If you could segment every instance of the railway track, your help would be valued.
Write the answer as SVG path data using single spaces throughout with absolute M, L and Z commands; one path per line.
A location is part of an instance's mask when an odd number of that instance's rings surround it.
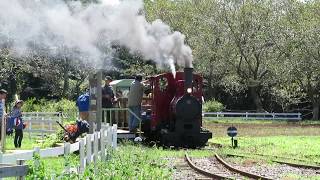
M 309 169 L 320 170 L 320 166 L 316 165 L 301 164 L 289 162 L 278 160 L 273 159 L 269 159 L 270 160 L 273 162 L 275 162 L 281 164 L 285 164 L 293 167 L 304 168 Z M 231 154 L 229 153 L 225 155 L 229 156 L 247 158 L 253 158 L 252 156 L 246 155 L 241 155 Z M 260 158 L 263 157 L 262 159 L 267 159 L 267 158 L 264 157 L 272 157 L 273 156 L 266 156 L 262 155 L 254 154 L 256 156 L 260 156 Z M 292 159 L 290 158 L 285 158 L 288 159 Z M 294 159 L 293 159 L 291 160 L 296 160 Z M 304 162 L 306 162 L 305 160 Z
M 255 174 L 238 169 L 225 162 L 221 157 L 216 154 L 215 155 L 214 159 L 210 161 L 211 165 L 212 165 L 208 171 L 208 167 L 206 168 L 200 167 L 195 163 L 191 160 L 187 153 L 185 153 L 185 159 L 190 167 L 194 170 L 203 175 L 209 178 L 216 179 L 241 179 L 248 178 L 266 180 L 270 180 L 271 178 L 266 177 Z

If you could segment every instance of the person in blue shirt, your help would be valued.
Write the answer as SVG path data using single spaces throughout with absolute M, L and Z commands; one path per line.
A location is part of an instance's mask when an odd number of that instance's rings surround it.
M 83 94 L 78 97 L 76 102 L 76 106 L 78 107 L 80 119 L 83 120 L 88 120 L 89 114 L 89 98 L 90 100 L 89 92 L 87 92 Z

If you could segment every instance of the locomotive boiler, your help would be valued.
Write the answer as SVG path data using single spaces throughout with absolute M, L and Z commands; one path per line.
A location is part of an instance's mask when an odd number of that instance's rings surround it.
M 166 146 L 185 147 L 200 147 L 205 145 L 212 136 L 212 133 L 202 127 L 202 97 L 203 93 L 202 90 L 203 78 L 198 74 L 193 74 L 193 68 L 185 68 L 183 72 L 177 72 L 174 78 L 173 73 L 165 73 L 150 78 L 149 81 L 151 88 L 151 98 L 149 104 L 151 104 L 150 108 L 144 110 L 143 114 L 149 114 L 148 118 L 143 121 L 143 130 L 147 138 L 154 140 L 160 141 L 160 143 Z

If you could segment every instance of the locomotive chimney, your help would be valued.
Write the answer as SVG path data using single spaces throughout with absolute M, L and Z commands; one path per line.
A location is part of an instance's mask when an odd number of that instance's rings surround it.
M 190 93 L 192 92 L 192 88 L 193 74 L 193 68 L 184 68 L 184 74 L 185 78 L 184 81 L 185 93 Z

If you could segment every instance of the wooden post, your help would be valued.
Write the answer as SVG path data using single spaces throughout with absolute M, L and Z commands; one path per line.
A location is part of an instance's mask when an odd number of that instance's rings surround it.
M 31 118 L 30 117 L 29 125 L 28 129 L 29 127 L 29 139 L 31 139 L 31 136 L 32 124 Z
M 111 126 L 108 126 L 107 133 L 107 146 L 110 147 L 112 146 L 112 130 Z
M 44 124 L 44 118 L 42 115 L 41 120 L 41 131 L 42 141 L 44 138 L 44 129 L 45 131 Z
M 86 141 L 82 138 L 81 137 L 79 144 L 80 160 L 80 167 L 79 169 L 80 173 L 84 173 L 83 172 L 85 168 L 85 147 L 84 142 Z
M 37 169 L 38 169 L 40 164 L 39 159 L 34 159 L 34 164 L 36 168 Z M 34 154 L 38 154 L 40 157 L 40 147 L 35 147 L 34 150 Z
M 49 126 L 50 134 L 53 129 L 52 126 L 52 121 L 49 121 Z
M 101 69 L 99 72 L 98 70 L 97 77 L 97 91 L 96 96 L 97 94 L 96 99 L 97 101 L 96 106 L 97 104 L 96 111 L 96 121 L 97 127 L 96 131 L 100 131 L 101 127 L 102 115 L 102 74 L 103 74 Z
M 0 150 L 0 164 L 3 163 L 3 154 Z M 1 178 L 0 177 L 0 179 L 1 179 Z
M 96 165 L 98 161 L 98 134 L 96 131 L 94 134 L 94 141 L 93 145 L 94 157 L 93 159 L 94 163 L 94 174 L 98 173 L 97 172 L 97 168 Z
M 86 151 L 87 149 L 86 154 L 87 152 L 86 157 L 86 163 L 88 166 L 91 162 L 91 149 L 92 145 L 91 140 L 91 134 L 87 134 L 86 139 Z
M 94 122 L 96 122 L 97 116 L 96 118 L 97 102 L 97 80 L 96 75 L 92 74 L 90 74 L 89 77 L 90 96 L 89 111 L 89 118 L 88 122 L 90 125 L 89 133 L 92 134 L 94 131 Z
M 112 131 L 112 146 L 115 150 L 117 147 L 117 124 L 113 124 Z
M 24 165 L 25 164 L 25 160 L 21 159 L 17 159 L 16 163 L 17 161 L 17 165 Z M 19 176 L 18 178 L 17 176 L 17 180 L 23 180 L 26 178 L 23 176 Z
M 70 161 L 69 157 L 70 153 L 70 143 L 66 142 L 68 143 L 64 143 L 64 153 L 65 167 L 65 171 L 68 175 L 70 172 L 70 164 L 69 160 Z
M 104 132 L 105 134 L 105 130 L 103 127 L 100 131 L 100 145 L 101 149 L 100 154 L 100 160 L 103 161 L 105 160 L 105 136 Z
M 275 113 L 273 111 L 272 116 L 272 120 L 276 119 L 275 118 Z
M 2 137 L 0 137 L 1 143 L 1 150 L 4 154 L 5 150 L 6 136 L 6 127 L 5 112 L 5 99 L 2 99 L 3 109 L 2 115 L 3 114 L 1 121 L 1 132 L 0 136 Z

